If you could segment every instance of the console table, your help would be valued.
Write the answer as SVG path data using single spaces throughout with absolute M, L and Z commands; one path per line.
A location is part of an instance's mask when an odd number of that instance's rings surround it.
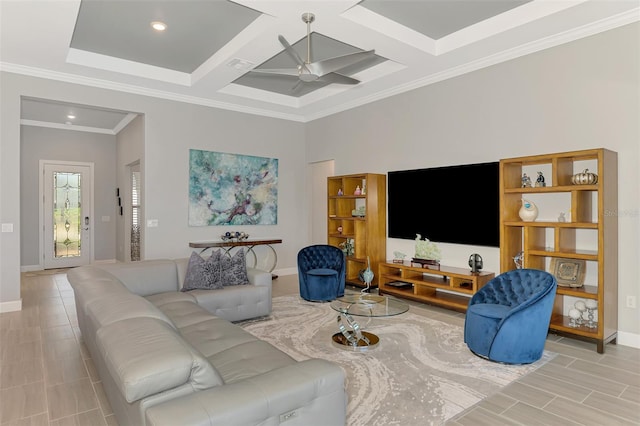
M 240 247 L 246 248 L 246 254 L 252 253 L 253 257 L 253 263 L 252 267 L 256 267 L 257 263 L 257 256 L 254 250 L 254 247 L 259 246 L 266 246 L 272 251 L 274 258 L 273 263 L 268 271 L 271 272 L 274 270 L 277 263 L 277 254 L 272 245 L 282 243 L 282 239 L 274 239 L 254 240 L 248 239 L 243 241 L 231 240 L 225 241 L 221 240 L 215 241 L 207 241 L 189 242 L 189 246 L 193 248 L 198 248 L 203 249 L 199 252 L 202 253 L 211 248 L 222 248 L 227 255 L 231 256 L 230 251 L 235 248 Z M 274 279 L 278 276 L 273 275 Z

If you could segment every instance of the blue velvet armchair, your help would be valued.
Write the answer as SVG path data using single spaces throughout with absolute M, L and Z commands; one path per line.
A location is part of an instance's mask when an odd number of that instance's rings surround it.
M 534 269 L 516 269 L 501 274 L 490 281 L 472 296 L 467 309 L 464 330 L 464 341 L 472 352 L 489 360 L 511 364 L 526 364 L 534 362 L 541 358 L 546 340 L 557 287 L 556 278 L 548 272 Z
M 345 284 L 345 273 L 346 269 L 345 260 L 345 256 L 342 250 L 337 247 L 329 245 L 312 245 L 301 249 L 298 253 L 297 259 L 300 294 L 303 299 L 311 301 L 329 301 L 344 296 Z

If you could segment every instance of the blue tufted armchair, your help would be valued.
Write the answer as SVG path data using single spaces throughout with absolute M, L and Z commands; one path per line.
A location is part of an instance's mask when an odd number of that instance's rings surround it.
M 549 326 L 557 285 L 556 278 L 548 272 L 534 269 L 516 269 L 501 274 L 490 281 L 472 296 L 467 309 L 464 330 L 464 341 L 472 352 L 489 360 L 511 364 L 526 364 L 534 362 L 541 358 L 543 352 Z
M 301 249 L 298 253 L 297 259 L 300 294 L 303 299 L 311 301 L 329 301 L 344 296 L 345 284 L 345 256 L 342 250 L 337 247 L 329 245 L 313 245 Z

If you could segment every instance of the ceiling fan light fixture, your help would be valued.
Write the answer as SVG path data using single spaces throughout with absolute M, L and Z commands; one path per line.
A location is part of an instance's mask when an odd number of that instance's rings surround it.
M 164 31 L 167 29 L 167 25 L 163 22 L 159 21 L 154 21 L 150 23 L 150 24 L 153 29 L 160 32 Z
M 307 57 L 304 61 L 297 52 L 285 38 L 283 35 L 279 35 L 278 39 L 284 48 L 286 53 L 297 63 L 296 68 L 284 69 L 274 69 L 258 68 L 250 71 L 255 73 L 297 76 L 298 81 L 292 90 L 294 91 L 299 88 L 300 83 L 309 83 L 317 81 L 329 83 L 353 85 L 361 82 L 357 79 L 338 73 L 343 69 L 367 59 L 371 58 L 375 56 L 375 50 L 363 51 L 353 53 L 312 62 L 311 57 L 311 29 L 310 24 L 315 21 L 315 14 L 306 12 L 301 16 L 302 20 L 307 26 L 307 34 L 306 38 L 307 50 Z

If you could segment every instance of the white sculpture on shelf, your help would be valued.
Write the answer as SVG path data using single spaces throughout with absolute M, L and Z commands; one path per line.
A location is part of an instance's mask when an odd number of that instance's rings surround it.
M 370 266 L 370 260 L 368 255 L 367 257 L 367 267 L 362 276 L 366 286 L 361 292 L 364 293 L 368 293 L 370 290 L 371 283 L 374 277 L 374 274 Z
M 420 234 L 416 234 L 415 245 L 415 258 L 429 260 L 441 261 L 441 254 L 440 250 L 437 245 L 426 238 L 425 237 L 423 241 Z
M 519 215 L 522 221 L 529 222 L 534 222 L 538 215 L 538 209 L 536 205 L 532 202 L 523 198 L 522 201 L 522 205 L 519 211 Z

